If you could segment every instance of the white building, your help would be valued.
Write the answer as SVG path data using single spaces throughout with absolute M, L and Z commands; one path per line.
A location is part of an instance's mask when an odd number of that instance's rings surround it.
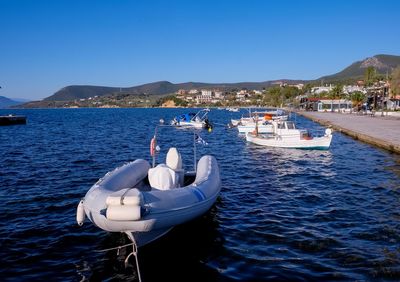
M 201 91 L 201 95 L 205 97 L 211 97 L 213 92 L 211 91 L 213 90 L 208 90 L 204 89 L 202 90 Z
M 236 100 L 239 101 L 244 102 L 247 97 L 248 99 L 249 95 L 246 90 L 242 90 L 236 93 Z
M 333 88 L 333 86 L 331 85 L 327 86 L 323 86 L 315 87 L 311 88 L 311 93 L 314 94 L 320 94 L 324 92 L 330 92 Z
M 367 92 L 364 87 L 356 85 L 347 85 L 343 86 L 343 93 L 347 94 L 352 93 L 358 91 L 362 92 L 362 93 L 366 94 Z
M 286 86 L 293 87 L 294 87 L 300 90 L 303 89 L 304 85 L 305 84 L 299 83 L 297 84 L 290 84 Z
M 197 94 L 200 92 L 196 89 L 191 89 L 191 91 L 190 89 L 188 93 L 191 94 Z
M 215 91 L 214 93 L 214 97 L 217 99 L 223 99 L 224 97 L 223 92 L 221 91 Z
M 207 103 L 211 102 L 213 94 L 214 93 L 210 90 L 201 90 L 201 94 L 197 95 L 196 98 L 196 103 L 198 104 L 203 103 Z
M 318 108 L 317 108 L 319 112 L 332 112 L 330 111 L 339 112 L 343 112 L 350 111 L 352 107 L 352 102 L 348 100 L 342 99 L 338 100 L 326 99 L 321 99 L 318 103 Z

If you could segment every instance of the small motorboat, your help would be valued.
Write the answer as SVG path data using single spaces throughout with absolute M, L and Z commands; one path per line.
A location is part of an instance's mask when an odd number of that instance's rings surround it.
M 225 109 L 228 111 L 233 112 L 239 112 L 239 108 L 235 107 L 229 107 Z
M 255 132 L 256 128 L 257 128 L 258 133 L 273 133 L 273 127 L 269 120 L 262 119 L 261 120 L 257 114 L 253 115 L 249 112 L 250 117 L 246 118 L 242 117 L 238 124 L 236 126 L 238 130 L 239 134 L 246 134 L 250 132 Z
M 288 120 L 288 115 L 283 112 L 282 110 L 270 111 L 266 111 L 262 112 L 258 111 L 253 111 L 252 113 L 251 109 L 248 109 L 249 113 L 247 117 L 242 116 L 240 119 L 231 119 L 231 123 L 233 127 L 241 125 L 254 124 L 256 118 L 263 123 L 263 122 L 267 121 L 278 120 L 282 121 L 284 120 Z
M 0 116 L 0 126 L 9 125 L 22 124 L 26 124 L 26 116 L 10 114 L 8 115 L 6 115 Z
M 291 121 L 272 121 L 271 123 L 273 127 L 273 133 L 267 134 L 260 134 L 255 128 L 255 132 L 250 132 L 246 134 L 246 140 L 251 143 L 264 146 L 287 148 L 306 149 L 319 149 L 324 150 L 329 149 L 331 143 L 332 137 L 332 130 L 329 128 L 325 130 L 325 135 L 318 137 L 314 137 L 306 130 L 296 129 L 295 124 Z
M 212 125 L 208 119 L 208 114 L 211 110 L 207 108 L 195 113 L 188 113 L 177 116 L 171 121 L 171 125 L 177 126 L 180 127 L 186 127 L 203 128 L 208 129 L 212 128 Z
M 252 113 L 255 115 L 257 115 L 263 117 L 264 120 L 284 121 L 288 120 L 288 116 L 283 110 L 279 109 L 278 109 L 274 111 L 267 111 L 261 112 L 257 111 Z
M 82 226 L 86 216 L 97 227 L 110 232 L 124 232 L 135 245 L 139 247 L 149 243 L 165 234 L 175 226 L 191 220 L 207 212 L 215 202 L 220 192 L 221 183 L 219 169 L 217 161 L 212 155 L 203 155 L 198 162 L 194 164 L 195 171 L 187 171 L 183 168 L 181 155 L 176 148 L 170 148 L 166 156 L 166 162 L 155 166 L 155 156 L 159 149 L 156 145 L 156 135 L 154 135 L 149 148 L 153 157 L 153 167 L 145 159 L 138 159 L 128 163 L 108 173 L 91 187 L 79 204 L 77 210 L 77 223 Z
M 256 122 L 252 121 L 254 122 L 249 122 L 245 124 L 241 125 L 242 124 L 237 125 L 238 132 L 241 134 L 247 134 L 247 133 L 255 131 L 256 127 Z M 257 121 L 258 133 L 273 133 L 273 125 L 269 122 L 265 121 L 261 123 Z

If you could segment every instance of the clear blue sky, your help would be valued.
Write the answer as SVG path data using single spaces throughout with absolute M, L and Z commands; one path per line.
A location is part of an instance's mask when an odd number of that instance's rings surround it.
M 41 99 L 51 95 L 64 86 L 80 84 L 125 87 L 162 80 L 167 80 L 175 83 L 191 81 L 204 82 L 226 82 L 261 81 L 284 78 L 297 79 L 313 79 L 340 71 L 352 62 L 378 54 L 400 55 L 400 1 L 357 1 L 353 0 L 341 1 L 266 1 L 227 1 L 190 1 L 140 1 L 110 0 L 82 1 L 0 0 L 0 95 L 13 98 Z

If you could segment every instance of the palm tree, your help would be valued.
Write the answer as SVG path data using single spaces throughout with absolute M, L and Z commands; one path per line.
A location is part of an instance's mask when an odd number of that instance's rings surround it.
M 365 100 L 366 96 L 363 92 L 359 91 L 356 91 L 351 94 L 351 100 L 353 104 L 353 107 L 357 107 L 358 108 L 362 103 Z
M 331 99 L 331 110 L 333 113 L 333 100 L 337 98 L 342 98 L 344 93 L 343 94 L 343 89 L 342 85 L 338 84 L 339 85 L 335 85 L 332 90 L 330 90 L 328 94 L 330 99 Z M 339 111 L 340 109 L 340 103 L 339 105 Z
M 398 66 L 398 67 L 394 69 L 391 75 L 390 81 L 390 85 L 392 97 L 396 98 L 399 94 L 400 96 L 400 66 Z
M 375 79 L 376 79 L 376 70 L 373 66 L 369 66 L 365 71 L 364 78 L 366 86 L 369 86 L 373 84 Z

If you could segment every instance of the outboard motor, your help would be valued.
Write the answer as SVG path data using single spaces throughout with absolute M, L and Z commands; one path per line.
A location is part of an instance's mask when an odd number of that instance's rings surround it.
M 211 123 L 210 123 L 208 119 L 205 119 L 205 128 L 208 129 L 212 129 L 213 127 Z

